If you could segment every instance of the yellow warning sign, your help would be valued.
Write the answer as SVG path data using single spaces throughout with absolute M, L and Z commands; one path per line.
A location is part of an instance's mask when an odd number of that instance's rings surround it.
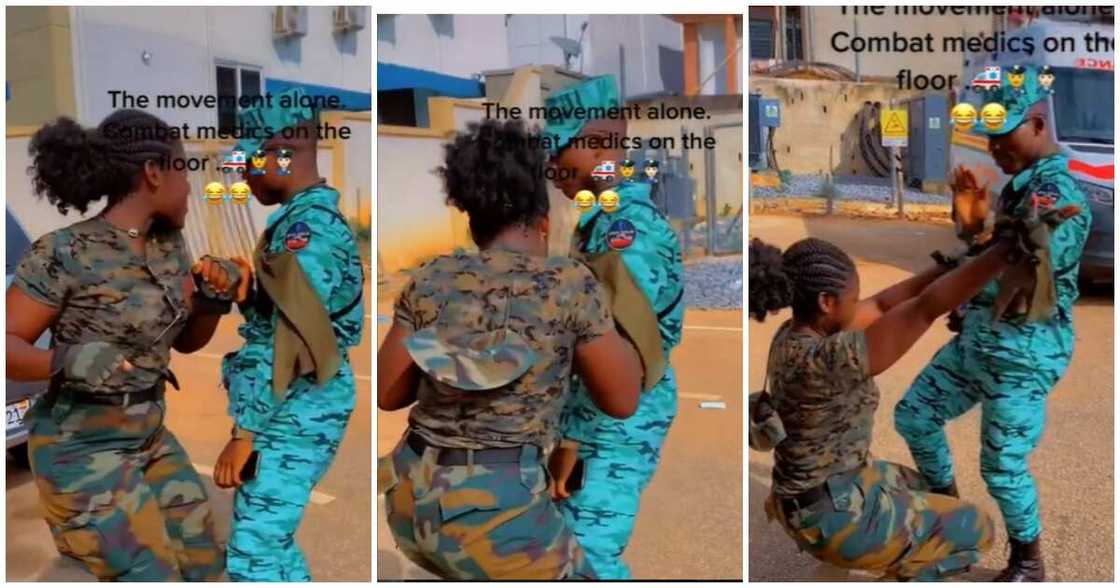
M 882 145 L 889 147 L 907 147 L 908 130 L 907 109 L 886 109 L 881 111 L 880 120 L 880 124 L 882 139 Z

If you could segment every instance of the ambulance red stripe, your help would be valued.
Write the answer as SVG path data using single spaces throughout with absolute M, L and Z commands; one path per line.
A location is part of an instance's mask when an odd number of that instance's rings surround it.
M 1070 159 L 1068 168 L 1072 172 L 1078 172 L 1100 180 L 1114 180 L 1114 164 L 1094 166 L 1081 161 Z

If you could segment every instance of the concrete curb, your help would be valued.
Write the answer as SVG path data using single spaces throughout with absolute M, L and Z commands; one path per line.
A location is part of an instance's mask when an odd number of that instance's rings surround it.
M 750 203 L 750 214 L 795 215 L 827 215 L 827 202 L 821 197 L 789 197 L 787 198 L 753 198 Z M 896 207 L 892 204 L 886 205 L 881 202 L 867 201 L 835 200 L 833 215 L 846 217 L 891 220 L 899 220 Z M 947 204 L 908 204 L 904 204 L 905 220 L 951 224 L 951 206 Z

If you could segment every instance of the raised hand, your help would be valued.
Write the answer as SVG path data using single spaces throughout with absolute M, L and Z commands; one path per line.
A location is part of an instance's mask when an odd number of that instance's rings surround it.
M 247 295 L 251 281 L 252 267 L 244 258 L 237 257 L 232 259 L 220 258 L 207 255 L 202 257 L 190 268 L 202 296 L 217 300 L 243 302 Z
M 962 166 L 958 166 L 952 173 L 950 185 L 953 195 L 953 216 L 956 226 L 958 237 L 964 240 L 970 240 L 984 231 L 991 208 L 989 183 L 981 186 L 972 171 Z

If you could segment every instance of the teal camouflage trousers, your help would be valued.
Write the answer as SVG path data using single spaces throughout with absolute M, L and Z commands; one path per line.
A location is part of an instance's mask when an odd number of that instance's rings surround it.
M 980 468 L 989 492 L 999 505 L 1009 535 L 1018 541 L 1031 542 L 1041 531 L 1037 489 L 1026 460 L 1037 445 L 1043 432 L 1047 394 L 1064 373 L 1070 356 L 1061 350 L 1072 344 L 1063 333 L 1056 334 L 1064 341 L 1048 341 L 1051 335 L 1039 330 L 1027 338 L 1018 338 L 1023 350 L 1003 349 L 1005 358 L 955 337 L 936 354 L 931 362 L 918 376 L 895 409 L 895 428 L 908 444 L 914 460 L 927 482 L 934 487 L 947 486 L 954 478 L 952 458 L 943 428 L 947 422 L 963 414 L 979 403 L 982 410 Z M 1033 342 L 1046 350 L 1033 350 L 1026 347 Z M 1015 343 L 1015 339 L 1004 339 L 999 346 Z M 1019 355 L 1019 361 L 1011 361 L 1012 353 Z
M 569 526 L 573 529 L 597 576 L 604 579 L 629 579 L 632 575 L 622 556 L 632 534 L 639 509 L 640 496 L 651 480 L 659 463 L 662 445 L 677 411 L 676 382 L 673 370 L 668 368 L 662 380 L 652 388 L 642 394 L 635 414 L 626 419 L 617 419 L 606 415 L 594 407 L 586 393 L 576 395 L 568 401 L 576 404 L 565 415 L 579 423 L 564 423 L 565 432 L 579 431 L 570 436 L 580 442 L 579 455 L 584 461 L 585 478 L 583 488 L 558 504 Z
M 778 498 L 772 493 L 765 504 L 768 517 L 777 521 L 800 548 L 819 560 L 842 568 L 872 571 L 892 578 L 931 581 L 962 571 L 979 560 L 980 554 L 991 546 L 993 535 L 993 521 L 975 506 L 949 496 L 928 493 L 928 488 L 918 472 L 900 465 L 883 461 L 876 461 L 857 471 L 833 476 L 826 482 L 829 498 L 790 512 L 784 511 Z
M 240 486 L 235 493 L 231 534 L 227 550 L 227 569 L 232 581 L 311 581 L 310 573 L 304 556 L 294 538 L 313 489 L 329 469 L 344 435 L 355 401 L 355 383 L 349 362 L 344 362 L 337 376 L 321 387 L 304 378 L 294 381 L 284 402 L 280 404 L 265 430 L 254 435 L 253 448 L 260 453 L 258 474 L 255 479 Z
M 216 541 L 210 506 L 204 487 L 183 447 L 163 425 L 165 402 L 144 402 L 125 408 L 103 405 L 72 405 L 64 395 L 51 408 L 41 399 L 29 414 L 30 431 L 29 448 L 31 465 L 39 492 L 41 510 L 60 553 L 79 562 L 102 581 L 217 581 L 222 577 L 223 555 Z
M 520 463 L 441 466 L 437 464 L 439 449 L 429 446 L 419 456 L 403 438 L 391 455 L 378 461 L 379 491 L 384 491 L 388 523 L 399 550 L 417 565 L 445 579 L 470 580 L 523 580 L 594 579 L 582 550 L 549 495 L 547 473 L 538 447 L 522 446 Z

